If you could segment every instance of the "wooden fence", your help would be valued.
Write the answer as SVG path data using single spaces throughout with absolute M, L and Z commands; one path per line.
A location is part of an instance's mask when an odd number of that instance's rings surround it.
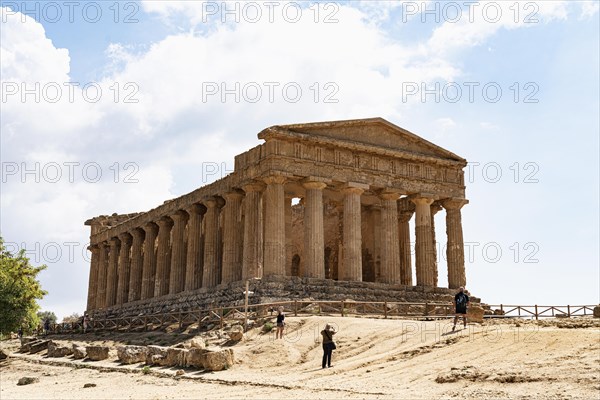
M 286 315 L 338 315 L 342 316 L 361 315 L 377 318 L 438 319 L 453 317 L 453 305 L 449 303 L 372 302 L 344 301 L 284 301 L 246 306 L 211 308 L 213 309 L 169 312 L 146 315 L 106 318 L 90 318 L 88 330 L 99 331 L 122 331 L 129 332 L 154 330 L 177 324 L 180 329 L 196 323 L 199 329 L 218 326 L 222 328 L 226 322 L 239 322 L 247 328 L 248 324 L 275 316 L 278 308 L 282 306 Z M 495 315 L 487 314 L 483 318 L 523 318 L 570 317 L 592 315 L 594 305 L 574 306 L 540 306 L 500 305 L 487 305 L 491 311 L 498 310 Z M 52 333 L 71 333 L 83 331 L 81 322 L 54 324 L 51 328 Z

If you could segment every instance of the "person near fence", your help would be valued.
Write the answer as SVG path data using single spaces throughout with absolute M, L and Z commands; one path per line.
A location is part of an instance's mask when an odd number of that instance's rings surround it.
M 46 319 L 43 326 L 44 334 L 44 336 L 48 335 L 48 334 L 50 330 L 50 320 L 48 319 Z
M 467 324 L 467 309 L 470 300 L 463 287 L 460 287 L 458 292 L 455 296 L 453 303 L 455 307 L 455 313 L 454 322 L 452 330 L 453 331 L 455 330 L 458 318 L 462 315 L 464 328 L 466 328 Z
M 85 313 L 84 312 L 82 323 L 83 329 L 83 333 L 87 333 L 88 326 L 89 324 L 89 319 L 87 314 Z
M 283 333 L 285 325 L 285 317 L 283 305 L 278 308 L 277 323 L 276 321 L 277 326 L 276 335 L 276 339 L 283 339 Z
M 323 349 L 322 368 L 328 367 L 332 367 L 331 362 L 332 355 L 332 351 L 336 349 L 336 346 L 333 340 L 333 335 L 337 333 L 334 329 L 332 325 L 328 323 L 325 326 L 324 330 L 321 331 L 321 335 L 323 336 L 323 341 L 322 343 Z

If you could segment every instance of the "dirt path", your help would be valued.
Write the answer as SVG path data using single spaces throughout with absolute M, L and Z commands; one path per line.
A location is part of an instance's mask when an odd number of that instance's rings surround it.
M 452 333 L 450 321 L 433 322 L 331 317 L 287 317 L 288 324 L 284 340 L 274 340 L 274 334 L 259 334 L 258 330 L 249 332 L 246 340 L 234 346 L 236 365 L 229 370 L 213 373 L 188 370 L 182 378 L 174 378 L 175 369 L 151 368 L 152 374 L 143 375 L 141 366 L 123 367 L 113 360 L 95 363 L 46 358 L 41 356 L 25 356 L 40 362 L 68 362 L 70 366 L 52 366 L 14 358 L 0 367 L 0 398 L 5 399 L 94 399 L 117 398 L 137 399 L 194 398 L 336 398 L 429 399 L 435 398 L 592 399 L 600 397 L 600 321 L 587 328 L 564 329 L 550 323 L 540 327 L 532 323 L 471 325 Z M 338 348 L 333 355 L 333 368 L 321 369 L 320 331 L 327 322 L 334 323 L 339 331 L 335 338 Z M 40 382 L 25 386 L 17 386 L 16 382 L 23 376 L 38 377 Z M 135 374 L 96 369 L 102 366 L 139 372 Z M 83 389 L 84 383 L 95 383 L 95 387 Z

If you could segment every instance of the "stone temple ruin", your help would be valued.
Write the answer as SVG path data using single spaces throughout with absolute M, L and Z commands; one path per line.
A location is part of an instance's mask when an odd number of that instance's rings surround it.
M 94 315 L 128 314 L 239 304 L 244 300 L 245 280 L 250 280 L 253 293 L 252 302 L 291 299 L 418 301 L 448 300 L 456 288 L 466 284 L 461 216 L 461 207 L 466 204 L 463 168 L 468 164 L 466 160 L 381 118 L 299 124 L 269 127 L 258 134 L 263 143 L 235 157 L 235 171 L 221 179 L 142 213 L 94 217 L 85 223 L 91 227 L 90 248 L 92 254 L 86 311 Z M 448 277 L 449 288 L 439 288 L 433 215 L 444 208 L 446 220 Z M 416 249 L 414 275 L 411 258 L 409 220 L 414 216 Z

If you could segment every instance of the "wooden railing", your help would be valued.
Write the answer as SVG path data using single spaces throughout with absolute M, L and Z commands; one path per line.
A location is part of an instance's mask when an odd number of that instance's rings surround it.
M 238 322 L 247 327 L 248 321 L 264 320 L 276 315 L 278 307 L 283 307 L 286 315 L 339 315 L 343 317 L 351 315 L 364 315 L 372 317 L 421 319 L 441 319 L 455 316 L 452 303 L 425 302 L 421 303 L 399 302 L 318 301 L 301 301 L 297 300 L 257 304 L 245 306 L 212 308 L 212 309 L 169 312 L 145 315 L 105 318 L 91 318 L 87 329 L 96 331 L 106 330 L 141 331 L 153 330 L 176 324 L 181 328 L 197 323 L 199 329 L 218 326 L 222 328 L 226 322 Z M 573 306 L 528 306 L 499 304 L 484 306 L 492 311 L 499 310 L 496 315 L 486 314 L 483 318 L 522 318 L 569 317 L 593 315 L 593 305 Z M 50 330 L 54 333 L 83 332 L 81 323 L 53 324 Z
M 500 310 L 499 315 L 485 315 L 485 317 L 492 318 L 513 318 L 517 317 L 526 318 L 534 318 L 536 319 L 549 317 L 551 318 L 562 317 L 566 318 L 593 315 L 594 305 L 576 305 L 556 306 L 534 305 L 530 306 L 512 305 L 489 305 L 490 309 L 495 310 Z

